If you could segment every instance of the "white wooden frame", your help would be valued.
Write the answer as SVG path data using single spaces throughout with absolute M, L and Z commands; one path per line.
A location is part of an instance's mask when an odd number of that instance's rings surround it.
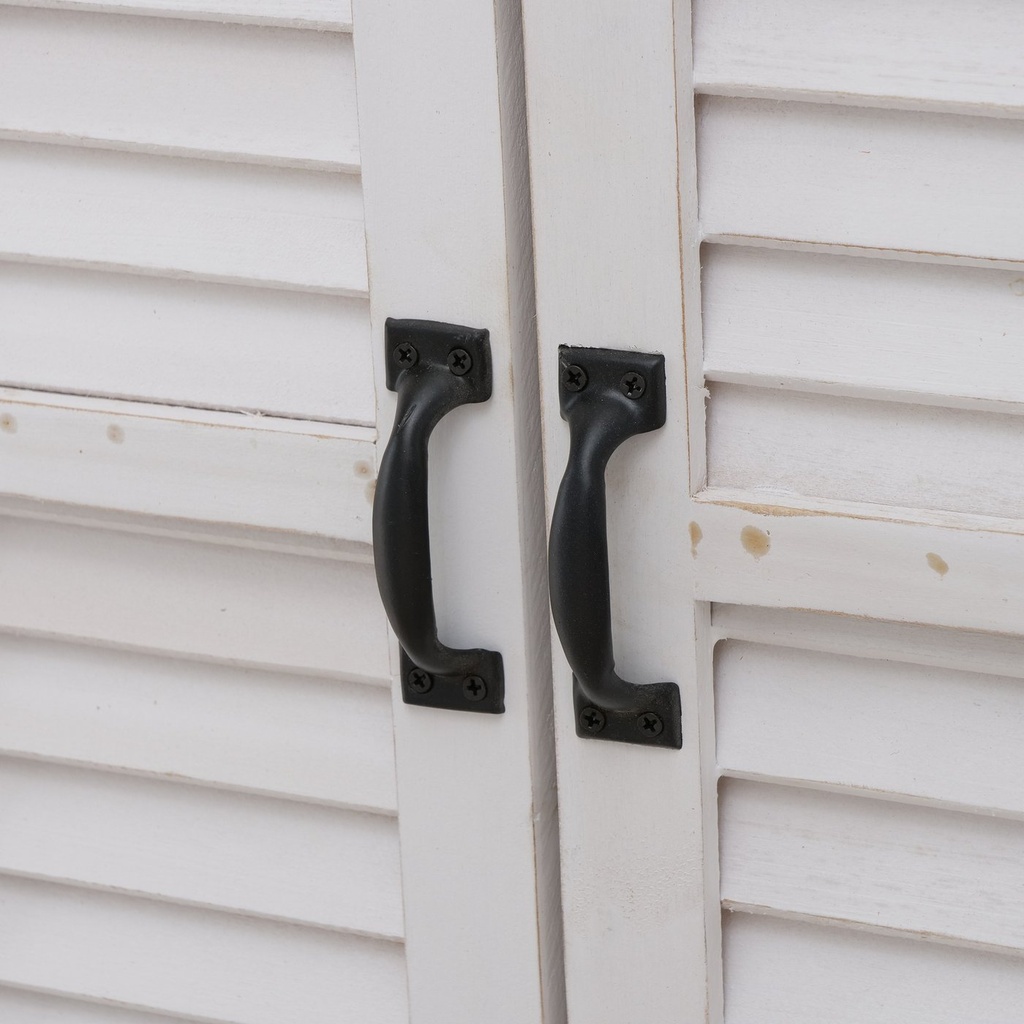
M 668 422 L 662 430 L 622 446 L 609 467 L 609 519 L 617 661 L 627 679 L 680 681 L 685 745 L 679 754 L 580 741 L 575 735 L 568 670 L 555 647 L 555 690 L 569 1017 L 575 1022 L 634 1020 L 722 1021 L 723 1007 L 716 759 L 711 651 L 723 634 L 709 628 L 711 603 L 784 610 L 788 624 L 804 609 L 953 628 L 1020 633 L 1024 615 L 1024 573 L 1006 568 L 1024 565 L 1024 528 L 1018 518 L 797 498 L 760 499 L 751 489 L 707 487 L 703 351 L 690 0 L 656 0 L 640 5 L 524 0 L 540 353 L 549 502 L 558 486 L 567 449 L 567 429 L 558 421 L 557 345 L 594 345 L 665 353 L 668 379 Z M 832 644 L 844 632 L 841 624 L 821 627 L 819 642 Z M 926 404 L 935 397 L 902 391 L 893 399 Z M 853 242 L 839 237 L 826 251 L 853 252 Z M 948 262 L 977 264 L 967 248 Z M 888 99 L 884 105 L 913 109 L 913 102 Z M 895 241 L 889 258 L 909 258 Z M 722 207 L 743 200 L 737 189 Z
M 703 406 L 699 379 L 690 383 L 691 402 L 684 402 L 683 265 L 697 253 L 680 249 L 680 235 L 695 239 L 694 208 L 682 207 L 690 222 L 680 225 L 678 195 L 695 189 L 691 154 L 693 126 L 685 95 L 675 110 L 677 33 L 688 53 L 688 5 L 659 0 L 633 6 L 609 2 L 525 0 L 524 9 L 541 369 L 549 502 L 557 489 L 567 450 L 567 431 L 558 418 L 557 346 L 565 344 L 664 352 L 668 384 L 668 422 L 663 429 L 622 446 L 608 468 L 608 499 L 613 612 L 627 626 L 616 633 L 616 660 L 627 679 L 680 682 L 685 746 L 678 752 L 580 740 L 575 735 L 569 671 L 556 647 L 555 691 L 569 1017 L 575 1023 L 714 1019 L 720 990 L 713 753 L 700 745 L 710 726 L 707 605 L 693 603 L 694 569 L 688 540 L 666 540 L 666 510 L 674 517 L 690 504 L 688 480 L 700 480 Z
M 550 663 L 546 605 L 540 460 L 519 9 L 515 2 L 482 5 L 471 0 L 357 0 L 354 15 L 361 140 L 381 445 L 394 417 L 395 397 L 384 388 L 381 342 L 385 317 L 418 317 L 488 328 L 495 370 L 493 396 L 486 404 L 455 412 L 435 431 L 430 464 L 434 585 L 441 634 L 449 644 L 499 649 L 504 657 L 507 712 L 495 717 L 407 707 L 395 689 L 397 780 L 404 883 L 408 974 L 413 1021 L 425 1024 L 530 1024 L 563 1020 L 553 744 L 550 728 Z

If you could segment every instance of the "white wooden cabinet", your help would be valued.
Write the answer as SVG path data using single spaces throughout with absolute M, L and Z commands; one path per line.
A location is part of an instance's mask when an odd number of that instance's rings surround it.
M 759 4 L 749 0 L 500 0 L 102 0 L 7 0 L 0 14 L 0 1020 L 14 1024 L 335 1024 L 846 1024 L 1021 1024 L 1024 1020 L 1024 484 L 1020 471 L 1024 278 L 1024 19 L 1008 0 Z M 613 633 L 618 668 L 636 682 L 677 681 L 682 696 L 682 749 L 653 749 L 577 736 L 568 665 L 549 627 L 544 543 L 569 439 L 559 412 L 559 345 L 663 353 L 668 396 L 666 425 L 623 444 L 606 471 Z M 396 409 L 385 383 L 384 320 L 391 315 L 488 328 L 495 371 L 492 399 L 447 415 L 430 442 L 431 549 L 441 638 L 503 653 L 507 712 L 493 717 L 412 707 L 401 702 L 398 650 L 377 596 L 370 532 L 375 473 Z
M 237 1024 L 558 1021 L 563 1006 L 555 791 L 539 434 L 521 53 L 515 16 L 463 0 L 424 4 L 284 1 L 92 3 L 0 4 L 0 670 L 0 1019 L 7 1024 L 180 1021 Z M 444 319 L 488 328 L 497 371 L 491 402 L 445 422 L 432 447 L 434 573 L 442 628 L 451 642 L 486 644 L 503 652 L 508 691 L 504 716 L 410 709 L 389 692 L 399 664 L 374 581 L 370 528 L 376 466 L 395 408 L 382 382 L 386 316 Z
M 1024 825 L 1019 806 L 1024 749 L 1022 485 L 1019 481 L 1022 199 L 1014 178 L 1024 149 L 1024 68 L 1019 13 L 1008 4 L 699 1 L 631 4 L 524 1 L 539 334 L 549 498 L 561 477 L 568 431 L 558 417 L 558 344 L 664 352 L 669 401 L 666 427 L 623 444 L 607 469 L 615 653 L 626 678 L 680 682 L 684 741 L 679 753 L 577 738 L 567 672 L 556 645 L 554 672 L 569 1020 L 576 1022 L 1010 1023 L 1024 1020 Z

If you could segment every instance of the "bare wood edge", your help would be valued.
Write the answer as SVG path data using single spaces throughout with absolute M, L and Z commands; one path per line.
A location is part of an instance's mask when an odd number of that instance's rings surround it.
M 906 525 L 921 525 L 959 531 L 1017 536 L 1024 536 L 1024 521 L 969 513 L 951 512 L 819 498 L 784 492 L 774 492 L 712 487 L 701 490 L 692 499 L 696 506 L 734 508 L 765 517 L 829 517 L 860 521 Z

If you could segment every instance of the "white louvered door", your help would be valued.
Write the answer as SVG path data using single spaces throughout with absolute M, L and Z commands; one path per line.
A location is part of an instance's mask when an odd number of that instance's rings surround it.
M 537 583 L 543 569 L 540 483 L 528 480 L 538 447 L 527 240 L 506 197 L 523 191 L 522 80 L 514 23 L 469 1 L 362 3 L 353 14 L 345 0 L 156 0 L 0 3 L 0 1019 L 6 1024 L 147 1024 L 169 1020 L 218 1024 L 452 1024 L 557 1022 L 561 983 L 546 611 Z M 391 428 L 393 397 L 383 389 L 383 321 L 388 315 L 453 321 L 490 329 L 496 380 L 492 402 L 445 425 L 432 444 L 434 563 L 441 624 L 453 641 L 489 645 L 505 655 L 508 713 L 495 717 L 407 708 L 390 690 L 398 661 L 373 579 L 370 518 L 378 453 Z
M 1024 482 L 1020 478 L 1024 267 L 1024 21 L 1014 3 L 699 0 L 640 4 L 524 1 L 547 487 L 552 498 L 566 459 L 567 426 L 558 418 L 559 344 L 664 352 L 667 361 L 668 423 L 626 443 L 607 472 L 615 651 L 623 675 L 638 682 L 676 679 L 683 693 L 683 748 L 679 753 L 577 738 L 567 669 L 555 645 L 555 693 L 569 1019 L 577 1024 L 908 1024 L 1020 1024 L 1024 1017 Z

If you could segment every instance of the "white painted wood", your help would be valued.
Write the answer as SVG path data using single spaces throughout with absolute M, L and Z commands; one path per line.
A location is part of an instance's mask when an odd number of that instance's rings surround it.
M 1024 766 L 1018 752 L 1024 747 L 1024 684 L 1022 680 L 872 659 L 883 655 L 864 644 L 858 657 L 730 641 L 717 648 L 715 668 L 718 761 L 727 773 L 810 781 L 977 807 L 1024 816 Z
M 2 380 L 9 385 L 53 392 L 71 392 L 218 409 L 239 409 L 372 426 L 374 403 L 368 309 L 365 300 L 321 295 L 13 263 L 0 263 L 0 305 L 4 310 Z
M 960 950 L 934 944 L 741 914 L 727 914 L 724 928 L 727 969 L 726 1024 L 840 1024 L 934 1024 L 1007 1024 L 1018 1019 L 1024 990 L 1024 966 L 1019 959 Z
M 1024 617 L 1018 482 L 1011 480 L 1016 427 L 1013 395 L 1016 295 L 1024 211 L 1015 174 L 1024 146 L 1020 120 L 991 117 L 1001 65 L 943 25 L 927 25 L 903 50 L 905 82 L 865 100 L 893 48 L 887 36 L 874 63 L 854 58 L 825 85 L 832 49 L 803 46 L 833 6 L 826 0 L 786 42 L 803 48 L 799 61 L 783 50 L 767 92 L 817 103 L 701 96 L 693 139 L 690 5 L 554 5 L 525 0 L 540 340 L 550 503 L 565 455 L 565 426 L 558 422 L 555 347 L 575 343 L 666 352 L 669 423 L 614 459 L 607 473 L 616 661 L 628 678 L 681 680 L 685 747 L 673 762 L 575 738 L 566 673 L 555 681 L 570 1019 L 579 1020 L 706 1020 L 714 1024 L 1016 1021 L 1024 989 L 1019 959 L 869 936 L 731 915 L 721 960 L 714 722 L 708 650 L 728 626 L 709 627 L 707 602 L 763 607 L 776 614 L 760 643 L 792 635 L 828 650 L 832 633 L 778 623 L 796 610 L 894 620 L 876 629 L 841 630 L 842 654 L 879 667 L 858 721 L 853 675 L 829 677 L 835 656 L 803 655 L 785 729 L 772 736 L 764 671 L 746 675 L 743 736 L 733 728 L 725 770 L 761 775 L 743 755 L 772 747 L 763 772 L 785 772 L 809 830 L 817 825 L 812 805 L 864 808 L 872 828 L 857 830 L 858 817 L 819 858 L 821 872 L 793 871 L 775 913 L 859 914 L 860 928 L 943 928 L 946 940 L 985 946 L 1019 945 L 1019 812 L 986 786 L 984 757 L 966 747 L 979 722 L 969 715 L 943 769 L 936 763 L 964 692 L 991 698 L 1013 653 Z M 784 26 L 809 5 L 786 0 L 765 14 L 728 0 L 696 11 L 698 70 L 705 19 L 722 17 L 717 37 L 722 66 L 736 67 L 749 57 L 729 44 L 762 20 Z M 935 907 L 888 865 L 916 867 L 910 816 L 937 829 L 931 884 L 941 891 Z M 938 676 L 933 706 L 908 726 L 932 757 L 882 760 L 900 713 Z M 932 627 L 1008 632 L 968 678 L 966 660 L 986 647 L 981 636 L 940 644 L 925 669 L 907 667 L 929 642 Z M 974 95 L 954 73 L 939 86 L 934 39 L 956 39 L 952 60 L 981 67 Z M 767 50 L 758 74 L 714 82 L 697 70 L 696 88 L 722 92 L 766 89 L 777 53 Z M 870 18 L 874 3 L 842 15 L 884 36 L 922 6 Z M 868 660 L 876 636 L 884 653 L 912 632 L 912 642 L 897 667 Z M 871 712 L 888 718 L 860 762 L 849 748 L 871 726 Z M 987 705 L 1010 735 L 995 731 L 990 746 L 1015 752 L 1012 717 Z M 711 434 L 705 434 L 704 312 L 707 317 Z M 994 833 L 1005 837 L 999 871 L 985 873 Z M 843 786 L 879 786 L 881 799 L 835 795 Z M 984 895 L 987 918 L 945 891 Z M 830 24 L 829 45 L 854 47 L 869 36 L 847 39 Z M 801 838 L 782 816 L 776 833 L 797 847 Z M 771 678 L 789 686 L 784 651 Z M 849 867 L 880 864 L 874 880 Z M 708 275 L 702 310 L 700 243 Z M 990 41 L 1005 26 L 975 26 Z M 827 700 L 846 678 L 845 702 Z M 803 929 L 788 946 L 783 929 Z M 831 889 L 815 886 L 832 869 Z M 878 108 L 932 106 L 930 112 Z
M 791 97 L 824 94 L 833 101 L 846 102 L 979 108 L 986 113 L 1017 113 L 1024 104 L 1024 60 L 1019 42 L 1024 36 L 1024 12 L 1016 5 L 994 0 L 983 0 L 968 7 L 953 0 L 907 0 L 897 5 L 881 0 L 861 0 L 853 5 L 837 0 L 785 0 L 767 7 L 750 0 L 699 0 L 694 5 L 694 78 L 698 90 L 722 95 Z
M 4 987 L 0 987 L 0 1013 L 7 1019 L 23 1024 L 166 1024 L 170 1021 L 178 1021 L 184 1024 L 197 1024 L 197 1022 L 176 1016 L 172 1018 L 116 1008 L 108 1005 L 92 1004 L 78 1000 Z
M 1024 157 L 1024 124 L 1015 120 L 798 103 L 704 97 L 699 106 L 699 180 L 701 225 L 706 237 L 753 237 L 969 257 L 977 260 L 1024 260 L 1024 203 L 1015 171 Z
M 810 651 L 815 651 L 1004 677 L 1018 678 L 1024 659 L 1024 637 L 971 631 L 963 628 L 952 630 L 928 626 L 837 615 L 823 612 L 718 604 L 712 608 L 713 633 L 716 640 L 725 638 Z
M 78 10 L 147 15 L 161 17 L 304 28 L 326 31 L 351 32 L 351 0 L 5 0 L 5 5 L 60 10 Z
M 336 1024 L 341 1006 L 347 1019 L 375 1024 L 397 1024 L 408 1020 L 401 945 L 337 933 L 21 879 L 0 879 L 0 909 L 5 925 L 0 931 L 0 980 L 9 984 L 69 994 L 227 1024 L 277 1024 L 290 1017 L 314 1024 Z
M 913 933 L 920 937 L 1021 950 L 1024 945 L 1024 823 L 846 795 L 724 779 L 720 807 L 721 893 L 725 906 L 793 913 Z
M 1016 404 L 1024 400 L 1024 320 L 1024 278 L 1019 272 L 731 246 L 705 245 L 702 256 L 705 376 L 712 381 L 741 383 L 755 379 L 781 387 L 871 389 L 911 399 L 953 404 L 952 398 Z
M 312 534 L 297 534 L 279 530 L 149 515 L 141 515 L 109 509 L 45 502 L 35 499 L 0 496 L 0 515 L 42 522 L 109 530 L 153 537 L 163 537 L 175 540 L 191 540 L 209 544 L 370 565 L 373 561 L 372 549 L 369 544 Z
M 208 785 L 391 813 L 396 810 L 390 699 L 382 688 L 298 675 L 292 675 L 0 634 L 0 662 L 4 667 L 0 688 L 0 750 L 30 758 L 110 768 L 125 772 L 173 778 Z
M 153 156 L 23 142 L 0 142 L 0 192 L 8 198 L 0 212 L 0 260 L 91 266 L 169 277 L 192 277 L 361 296 L 367 291 L 361 188 L 358 179 L 350 175 Z
M 575 736 L 570 674 L 555 644 L 555 704 L 559 757 L 559 797 L 569 1016 L 573 1022 L 715 1020 L 720 1011 L 718 913 L 712 711 L 704 610 L 692 605 L 693 568 L 688 549 L 674 537 L 669 522 L 688 502 L 687 477 L 701 478 L 700 444 L 688 445 L 688 431 L 698 429 L 704 410 L 686 402 L 688 384 L 683 358 L 682 296 L 699 321 L 696 203 L 677 201 L 693 188 L 693 122 L 689 81 L 688 4 L 662 1 L 635 4 L 525 0 L 524 9 L 548 509 L 552 507 L 568 448 L 568 431 L 559 417 L 557 346 L 564 344 L 664 352 L 668 379 L 668 422 L 663 429 L 628 442 L 613 459 L 607 474 L 615 657 L 618 669 L 631 681 L 679 681 L 682 695 L 684 746 L 681 752 L 581 741 Z
M 388 938 L 402 937 L 402 914 L 397 823 L 386 817 L 187 785 L 0 757 L 0 810 L 5 824 L 0 837 L 0 873 L 42 878 L 108 890 L 151 895 L 174 902 L 218 908 Z
M 389 677 L 385 623 L 371 566 L 237 546 L 197 544 L 191 540 L 4 517 L 0 531 L 0 629 L 78 638 L 84 641 L 230 663 L 302 671 L 367 683 Z
M 991 529 L 956 514 L 935 515 L 932 522 L 912 510 L 893 510 L 891 519 L 864 515 L 864 507 L 835 504 L 816 507 L 811 501 L 774 505 L 746 503 L 735 493 L 707 492 L 692 510 L 702 537 L 696 547 L 696 594 L 699 600 L 783 608 L 813 609 L 967 629 L 1015 633 L 1024 619 L 1024 580 L 1006 568 L 1024 561 L 1024 544 L 1019 533 Z
M 493 394 L 487 403 L 455 411 L 433 433 L 430 456 L 432 572 L 441 638 L 450 645 L 496 648 L 504 658 L 506 712 L 500 716 L 463 715 L 406 706 L 396 691 L 395 728 L 410 1001 L 415 1021 L 451 1024 L 558 1024 L 565 1019 L 558 892 L 558 866 L 545 571 L 543 511 L 520 14 L 518 3 L 481 4 L 471 0 L 358 0 L 354 14 L 363 166 L 380 432 L 386 438 L 394 419 L 394 396 L 384 388 L 383 324 L 387 316 L 430 318 L 488 329 L 494 369 Z
M 748 491 L 754 500 L 769 500 L 772 495 L 797 495 L 1020 519 L 1024 476 L 1015 469 L 1014 457 L 1020 446 L 1021 419 L 1006 415 L 721 384 L 712 386 L 708 412 L 709 486 Z
M 168 406 L 48 395 L 0 388 L 0 459 L 3 493 L 56 502 L 110 508 L 124 511 L 313 533 L 369 543 L 373 487 L 373 433 L 361 427 L 304 424 L 299 421 L 226 413 L 185 412 Z
M 88 13 L 0 6 L 0 137 L 60 142 L 263 163 L 358 170 L 358 137 L 352 40 L 347 35 Z

